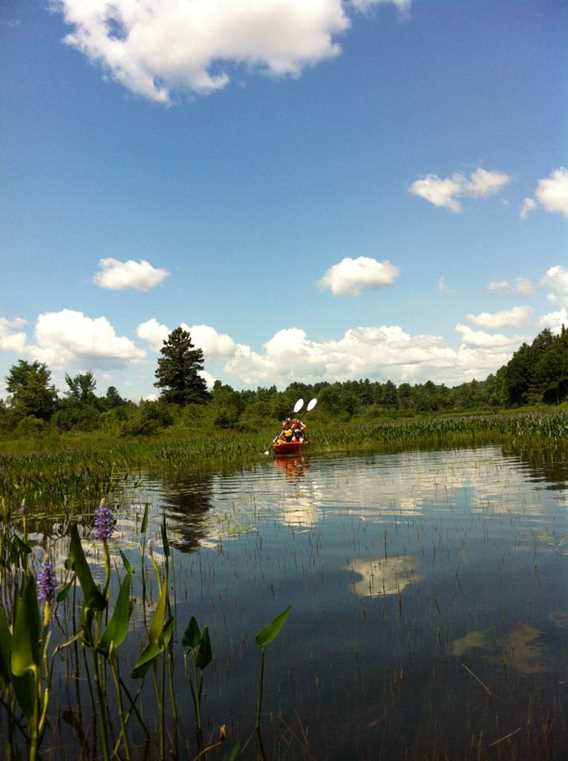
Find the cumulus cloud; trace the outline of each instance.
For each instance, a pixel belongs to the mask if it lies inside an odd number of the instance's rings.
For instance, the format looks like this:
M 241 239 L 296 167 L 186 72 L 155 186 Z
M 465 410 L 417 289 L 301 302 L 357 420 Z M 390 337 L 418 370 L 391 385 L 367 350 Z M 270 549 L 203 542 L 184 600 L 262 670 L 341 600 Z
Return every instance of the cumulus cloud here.
M 159 351 L 161 349 L 164 339 L 165 341 L 171 331 L 167 326 L 158 322 L 155 318 L 152 318 L 139 324 L 136 330 L 137 336 L 148 343 L 151 348 L 155 351 Z
M 382 262 L 372 258 L 362 256 L 354 259 L 349 257 L 345 258 L 330 268 L 319 281 L 319 286 L 330 290 L 335 295 L 357 295 L 364 289 L 381 287 L 391 285 L 399 275 L 400 269 L 387 260 Z
M 508 336 L 501 334 L 488 333 L 483 331 L 474 330 L 465 324 L 458 323 L 455 329 L 457 333 L 461 335 L 463 343 L 469 346 L 474 346 L 487 349 L 498 349 L 506 348 L 512 350 L 521 344 L 527 338 L 520 336 Z
M 510 293 L 518 293 L 526 296 L 531 295 L 534 291 L 534 285 L 531 280 L 527 278 L 518 277 L 512 280 L 502 279 L 504 280 L 491 281 L 488 285 L 488 290 L 495 291 L 502 291 Z
M 26 343 L 26 334 L 20 330 L 27 322 L 19 317 L 13 320 L 5 318 L 0 318 L 0 351 L 22 352 Z
M 481 378 L 494 371 L 510 358 L 511 353 L 521 341 L 518 337 L 490 336 L 463 326 L 462 343 L 458 349 L 451 348 L 441 337 L 429 335 L 411 335 L 398 326 L 370 326 L 349 329 L 341 338 L 317 341 L 309 338 L 303 329 L 290 328 L 279 331 L 257 353 L 249 346 L 237 343 L 235 353 L 226 364 L 224 370 L 245 385 L 258 385 L 275 384 L 285 386 L 292 381 L 344 380 L 364 377 L 414 382 L 432 379 L 448 383 L 456 383 L 476 377 Z
M 128 0 L 52 0 L 72 30 L 65 38 L 65 42 L 101 66 L 116 81 L 134 93 L 162 103 L 171 103 L 173 91 L 187 91 L 206 94 L 226 88 L 236 65 L 249 71 L 254 69 L 276 76 L 299 76 L 306 67 L 336 57 L 342 51 L 335 38 L 351 26 L 345 4 L 340 0 L 250 0 L 244 3 L 231 0 L 147 0 L 140 2 Z M 405 4 L 400 0 L 393 0 L 399 7 Z
M 548 269 L 541 281 L 541 285 L 549 289 L 550 291 L 547 297 L 550 302 L 556 305 L 564 307 L 568 307 L 568 270 L 560 265 L 556 265 Z
M 122 261 L 112 258 L 104 258 L 99 261 L 100 270 L 94 275 L 94 282 L 99 286 L 106 289 L 115 290 L 133 289 L 140 291 L 147 291 L 159 285 L 169 274 L 167 270 L 155 267 L 145 260 L 136 261 L 132 260 Z
M 543 315 L 539 320 L 539 327 L 541 330 L 548 329 L 555 333 L 560 333 L 562 326 L 568 327 L 568 311 L 564 306 L 560 310 Z
M 229 356 L 234 353 L 236 346 L 232 338 L 226 334 L 220 333 L 213 327 L 206 325 L 199 325 L 189 326 L 182 322 L 182 327 L 190 332 L 194 345 L 202 349 L 206 357 L 218 357 Z
M 528 306 L 517 306 L 508 310 L 504 310 L 492 313 L 484 312 L 477 314 L 467 314 L 466 319 L 473 324 L 480 327 L 484 327 L 492 329 L 497 329 L 507 327 L 514 327 L 526 324 L 530 321 L 532 314 L 532 308 Z
M 203 350 L 206 358 L 219 357 L 226 357 L 232 355 L 236 349 L 236 345 L 232 338 L 226 334 L 218 332 L 215 328 L 204 324 L 191 326 L 183 322 L 181 327 L 190 333 L 194 345 Z M 170 333 L 171 329 L 167 326 L 158 322 L 155 317 L 137 325 L 137 335 L 146 342 L 155 351 L 159 351 Z
M 441 178 L 433 173 L 414 181 L 410 187 L 410 193 L 425 199 L 435 206 L 447 208 L 456 214 L 464 210 L 458 198 L 471 197 L 483 198 L 500 192 L 510 181 L 510 176 L 502 172 L 485 170 L 479 166 L 468 178 L 459 172 L 445 178 Z
M 523 219 L 532 211 L 538 207 L 550 213 L 558 213 L 568 218 L 568 169 L 564 167 L 560 167 L 552 172 L 549 176 L 538 181 L 534 197 L 528 197 L 523 200 L 520 215 Z
M 87 367 L 121 366 L 141 360 L 145 357 L 145 353 L 128 338 L 117 335 L 115 330 L 106 317 L 91 318 L 78 311 L 65 309 L 59 312 L 40 314 L 35 325 L 35 343 L 25 345 L 25 353 L 54 367 L 66 367 L 72 365 Z

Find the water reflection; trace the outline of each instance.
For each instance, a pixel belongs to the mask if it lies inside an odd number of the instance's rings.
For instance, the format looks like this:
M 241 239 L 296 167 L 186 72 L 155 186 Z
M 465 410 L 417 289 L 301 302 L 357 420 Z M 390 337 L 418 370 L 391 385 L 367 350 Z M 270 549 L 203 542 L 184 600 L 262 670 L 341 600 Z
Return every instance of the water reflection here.
M 213 505 L 214 493 L 213 476 L 205 476 L 197 477 L 193 476 L 184 478 L 160 479 L 160 505 L 166 515 L 171 544 L 181 551 L 190 551 L 200 546 L 211 535 L 211 528 L 207 522 L 208 514 Z
M 416 568 L 417 564 L 416 557 L 410 555 L 366 560 L 353 560 L 346 569 L 360 579 L 351 583 L 352 592 L 356 595 L 362 597 L 377 597 L 398 594 L 411 585 L 419 582 L 423 579 L 417 572 Z

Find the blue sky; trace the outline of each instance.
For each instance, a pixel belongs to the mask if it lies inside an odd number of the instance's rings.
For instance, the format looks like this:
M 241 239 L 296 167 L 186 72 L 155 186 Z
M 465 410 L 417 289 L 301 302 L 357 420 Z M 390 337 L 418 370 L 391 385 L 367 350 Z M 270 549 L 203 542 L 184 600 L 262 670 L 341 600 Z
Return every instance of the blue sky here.
M 151 20 L 128 0 L 62 0 L 56 3 L 6 0 L 0 8 L 0 166 L 3 202 L 0 208 L 0 376 L 19 358 L 46 360 L 60 384 L 65 370 L 94 369 L 102 388 L 113 382 L 130 397 L 151 394 L 157 347 L 168 330 L 184 322 L 205 348 L 208 374 L 239 386 L 354 377 L 417 381 L 429 378 L 450 383 L 486 375 L 501 365 L 523 339 L 547 325 L 557 330 L 568 308 L 567 61 L 568 4 L 559 0 L 445 1 L 298 0 L 188 1 L 186 14 L 174 0 L 150 0 Z M 107 281 L 94 282 L 102 259 L 107 259 Z M 162 280 L 138 262 L 169 273 Z

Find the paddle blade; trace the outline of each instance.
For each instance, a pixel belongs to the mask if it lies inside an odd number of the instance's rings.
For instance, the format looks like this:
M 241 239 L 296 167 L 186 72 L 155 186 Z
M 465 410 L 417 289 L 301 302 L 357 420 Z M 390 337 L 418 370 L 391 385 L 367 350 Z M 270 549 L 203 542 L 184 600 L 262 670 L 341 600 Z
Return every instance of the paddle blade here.
M 311 399 L 307 406 L 307 410 L 308 412 L 312 410 L 316 407 L 317 403 L 317 398 L 312 398 L 314 399 Z
M 293 411 L 295 413 L 297 413 L 303 408 L 304 404 L 304 400 L 301 398 L 299 399 L 298 399 L 294 406 Z

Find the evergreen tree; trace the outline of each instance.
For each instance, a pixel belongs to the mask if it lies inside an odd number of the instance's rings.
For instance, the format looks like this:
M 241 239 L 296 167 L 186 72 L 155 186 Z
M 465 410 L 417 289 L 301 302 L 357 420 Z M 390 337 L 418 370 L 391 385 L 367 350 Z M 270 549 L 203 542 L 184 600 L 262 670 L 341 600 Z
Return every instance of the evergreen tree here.
M 157 379 L 154 385 L 161 390 L 160 399 L 167 402 L 183 405 L 191 403 L 205 403 L 209 398 L 205 380 L 198 374 L 204 368 L 204 355 L 202 350 L 194 347 L 190 334 L 181 327 L 177 327 L 168 337 L 162 347 L 157 369 L 155 374 Z
M 17 365 L 12 366 L 6 378 L 6 388 L 10 396 L 10 409 L 19 417 L 33 417 L 45 420 L 49 420 L 56 408 L 58 402 L 56 389 L 51 383 L 51 373 L 45 364 L 36 361 L 31 363 L 20 359 Z

